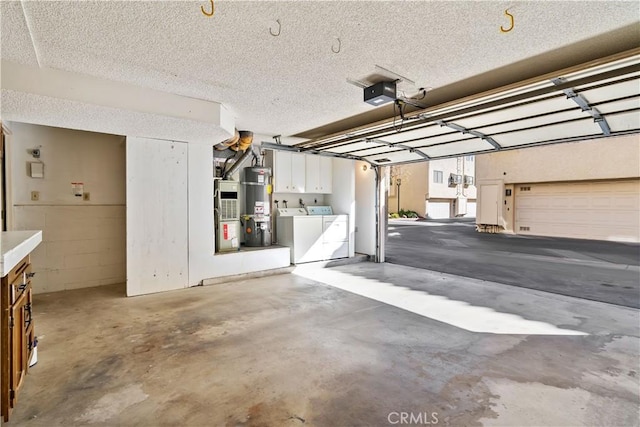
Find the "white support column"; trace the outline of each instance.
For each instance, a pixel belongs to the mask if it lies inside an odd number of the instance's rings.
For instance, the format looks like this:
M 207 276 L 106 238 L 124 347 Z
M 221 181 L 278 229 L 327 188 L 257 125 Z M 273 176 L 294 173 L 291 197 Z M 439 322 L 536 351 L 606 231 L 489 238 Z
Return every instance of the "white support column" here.
M 386 243 L 388 231 L 388 199 L 390 171 L 390 167 L 381 166 L 377 166 L 376 199 L 376 206 L 375 208 L 377 212 L 376 221 L 377 236 L 376 239 L 376 257 L 375 261 L 380 263 L 385 262 L 385 257 Z

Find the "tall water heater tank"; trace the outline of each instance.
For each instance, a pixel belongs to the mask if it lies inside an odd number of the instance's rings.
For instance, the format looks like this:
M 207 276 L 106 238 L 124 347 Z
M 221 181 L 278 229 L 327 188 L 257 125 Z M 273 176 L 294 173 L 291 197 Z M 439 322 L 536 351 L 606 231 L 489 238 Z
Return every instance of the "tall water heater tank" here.
M 243 230 L 245 245 L 250 247 L 271 246 L 271 226 L 270 203 L 269 198 L 271 187 L 271 169 L 263 167 L 254 166 L 244 168 L 244 179 L 243 183 L 245 192 L 245 207 L 246 213 L 242 216 L 243 222 Z

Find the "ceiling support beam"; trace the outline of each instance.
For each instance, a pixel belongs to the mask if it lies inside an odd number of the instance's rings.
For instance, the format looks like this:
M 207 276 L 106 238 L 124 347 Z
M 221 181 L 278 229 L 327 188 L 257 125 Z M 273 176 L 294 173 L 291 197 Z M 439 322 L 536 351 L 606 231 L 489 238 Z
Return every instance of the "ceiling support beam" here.
M 592 107 L 583 95 L 575 92 L 574 88 L 566 88 L 561 91 L 568 97 L 566 98 L 575 102 L 580 107 L 582 111 L 590 115 L 600 127 L 605 136 L 610 136 L 611 132 L 610 128 L 606 120 L 596 108 Z M 567 80 L 563 78 L 552 79 L 552 83 L 557 86 L 564 84 Z
M 472 135 L 483 140 L 487 142 L 494 147 L 495 150 L 501 150 L 502 148 L 494 139 L 489 136 L 482 133 L 474 130 L 470 130 L 454 123 L 446 122 L 442 120 L 439 120 L 435 122 L 441 126 L 450 128 L 462 133 L 463 134 L 467 134 Z
M 417 148 L 397 143 L 393 143 L 384 141 L 377 139 L 364 139 L 365 142 L 369 142 L 388 146 L 393 148 L 396 147 L 405 150 L 409 151 L 410 153 L 414 153 L 426 160 L 430 160 L 430 157 Z
M 336 158 L 341 158 L 351 160 L 360 160 L 372 164 L 369 160 L 356 156 L 348 154 L 336 153 L 324 151 L 315 150 L 311 149 L 304 149 L 294 146 L 280 144 L 263 141 L 260 145 L 261 149 L 268 149 L 280 151 L 286 151 L 305 154 L 310 154 Z

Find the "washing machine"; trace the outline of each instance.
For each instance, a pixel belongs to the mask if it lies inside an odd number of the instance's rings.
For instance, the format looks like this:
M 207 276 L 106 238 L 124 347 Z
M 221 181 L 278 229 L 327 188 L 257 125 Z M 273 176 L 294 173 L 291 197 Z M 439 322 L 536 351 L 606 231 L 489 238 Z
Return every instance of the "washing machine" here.
M 322 260 L 328 260 L 340 258 L 344 258 L 349 256 L 349 216 L 345 214 L 334 214 L 331 206 L 308 206 L 306 209 L 309 216 L 318 216 L 322 218 Z
M 322 238 L 323 222 L 321 216 L 310 216 L 304 208 L 278 208 L 276 211 L 276 236 L 278 245 L 286 246 L 290 248 L 290 262 L 294 264 L 322 260 L 323 258 L 323 243 Z

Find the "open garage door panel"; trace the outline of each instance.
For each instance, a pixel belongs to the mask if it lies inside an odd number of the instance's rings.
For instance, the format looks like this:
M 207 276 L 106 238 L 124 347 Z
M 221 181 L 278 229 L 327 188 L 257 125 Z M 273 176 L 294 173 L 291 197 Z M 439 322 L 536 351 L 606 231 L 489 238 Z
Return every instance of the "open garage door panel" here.
M 517 234 L 631 242 L 640 242 L 640 180 L 627 180 L 623 181 L 578 182 L 539 184 L 519 184 L 515 186 L 515 230 Z
M 413 112 L 346 131 L 297 144 L 288 148 L 299 151 L 368 161 L 376 166 L 415 162 L 529 147 L 640 132 L 640 48 L 628 52 L 542 76 L 538 78 Z

